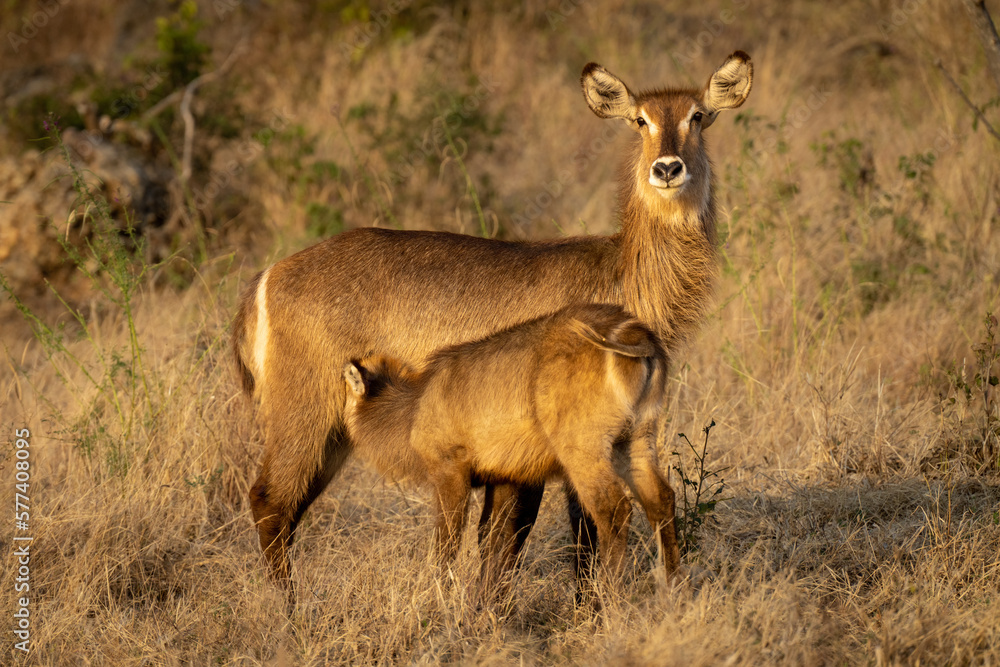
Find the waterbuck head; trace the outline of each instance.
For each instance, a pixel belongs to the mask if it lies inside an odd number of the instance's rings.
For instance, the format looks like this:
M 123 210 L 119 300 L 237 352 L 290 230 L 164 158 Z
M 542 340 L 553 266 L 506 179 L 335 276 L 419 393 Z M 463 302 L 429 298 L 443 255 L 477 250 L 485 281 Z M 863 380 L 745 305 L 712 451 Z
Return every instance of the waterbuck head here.
M 742 51 L 735 51 L 712 75 L 703 89 L 664 89 L 633 93 L 623 81 L 596 63 L 590 63 L 584 68 L 581 81 L 587 103 L 596 115 L 603 118 L 621 118 L 642 138 L 627 165 L 631 183 L 623 183 L 629 190 L 625 199 L 635 197 L 653 211 L 701 214 L 709 205 L 711 194 L 710 164 L 701 135 L 714 121 L 720 111 L 741 106 L 750 92 L 753 68 L 750 57 Z

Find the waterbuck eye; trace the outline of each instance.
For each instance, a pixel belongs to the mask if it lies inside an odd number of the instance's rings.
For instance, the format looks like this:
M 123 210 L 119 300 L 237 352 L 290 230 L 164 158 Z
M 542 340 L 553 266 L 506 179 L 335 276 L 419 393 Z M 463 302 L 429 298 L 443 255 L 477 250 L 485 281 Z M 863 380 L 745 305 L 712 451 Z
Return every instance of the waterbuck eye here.
M 635 121 L 638 127 L 642 127 L 646 125 L 647 124 L 645 120 L 645 119 L 640 116 L 641 117 L 637 117 Z
M 698 111 L 693 114 L 691 118 L 692 122 L 701 122 L 703 118 L 703 116 L 702 112 Z

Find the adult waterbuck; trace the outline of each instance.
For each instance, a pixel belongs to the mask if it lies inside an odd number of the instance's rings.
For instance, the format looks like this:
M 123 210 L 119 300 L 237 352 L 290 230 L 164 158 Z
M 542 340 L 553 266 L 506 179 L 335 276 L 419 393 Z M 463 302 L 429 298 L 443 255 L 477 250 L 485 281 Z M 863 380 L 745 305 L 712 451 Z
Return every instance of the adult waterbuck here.
M 702 89 L 671 89 L 634 93 L 621 80 L 596 63 L 587 64 L 582 74 L 583 95 L 598 117 L 622 119 L 637 133 L 625 156 L 619 180 L 620 231 L 612 236 L 585 236 L 533 242 L 509 242 L 448 233 L 365 228 L 343 233 L 280 261 L 256 276 L 245 290 L 233 325 L 232 344 L 244 389 L 254 399 L 265 442 L 259 476 L 249 492 L 262 550 L 276 579 L 291 588 L 288 550 L 301 515 L 341 468 L 353 447 L 342 422 L 346 391 L 341 373 L 347 360 L 381 353 L 415 365 L 439 347 L 477 339 L 581 301 L 622 305 L 654 331 L 668 352 L 693 333 L 707 307 L 717 271 L 716 216 L 711 169 L 702 133 L 723 110 L 741 106 L 751 89 L 752 65 L 749 56 L 739 50 L 727 58 Z M 497 478 L 487 487 L 479 531 L 485 562 L 497 573 L 510 569 L 537 514 L 543 487 L 508 484 Z M 593 532 L 570 496 L 570 514 L 579 545 L 591 545 Z M 583 548 L 577 566 L 586 565 L 589 549 Z
M 596 523 L 600 562 L 613 581 L 622 570 L 631 506 L 621 482 L 625 482 L 643 506 L 651 525 L 659 533 L 664 566 L 669 574 L 678 566 L 679 555 L 674 526 L 674 493 L 659 468 L 656 441 L 667 376 L 667 356 L 654 333 L 617 305 L 582 303 L 474 341 L 435 351 L 419 371 L 384 355 L 348 362 L 344 370 L 347 391 L 345 429 L 360 455 L 391 479 L 408 479 L 433 487 L 439 561 L 446 566 L 458 552 L 472 483 L 499 480 L 533 487 L 560 476 L 572 486 L 586 512 Z

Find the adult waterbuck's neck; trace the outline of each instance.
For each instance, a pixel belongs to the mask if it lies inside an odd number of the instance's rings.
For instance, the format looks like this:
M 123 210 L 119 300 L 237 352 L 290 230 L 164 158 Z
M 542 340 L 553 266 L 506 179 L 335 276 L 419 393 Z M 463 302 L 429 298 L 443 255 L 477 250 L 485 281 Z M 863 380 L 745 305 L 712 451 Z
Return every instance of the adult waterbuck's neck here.
M 738 50 L 712 75 L 703 89 L 661 89 L 634 94 L 623 81 L 594 62 L 584 68 L 581 82 L 587 103 L 598 117 L 623 119 L 637 135 L 623 164 L 619 180 L 620 233 L 616 237 L 620 252 L 620 263 L 615 277 L 613 298 L 619 299 L 633 312 L 655 328 L 668 349 L 687 337 L 701 320 L 708 305 L 717 270 L 715 204 L 711 167 L 702 133 L 714 121 L 720 111 L 739 107 L 747 99 L 752 83 L 752 64 L 747 54 Z

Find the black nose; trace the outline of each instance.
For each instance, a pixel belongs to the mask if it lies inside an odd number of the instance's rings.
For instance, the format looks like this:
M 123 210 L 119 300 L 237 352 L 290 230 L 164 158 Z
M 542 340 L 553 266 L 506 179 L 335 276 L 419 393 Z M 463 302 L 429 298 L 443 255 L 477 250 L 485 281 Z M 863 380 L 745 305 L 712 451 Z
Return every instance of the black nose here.
M 656 162 L 652 168 L 653 175 L 660 180 L 668 183 L 681 174 L 684 168 L 683 162 L 677 159 L 666 162 Z

